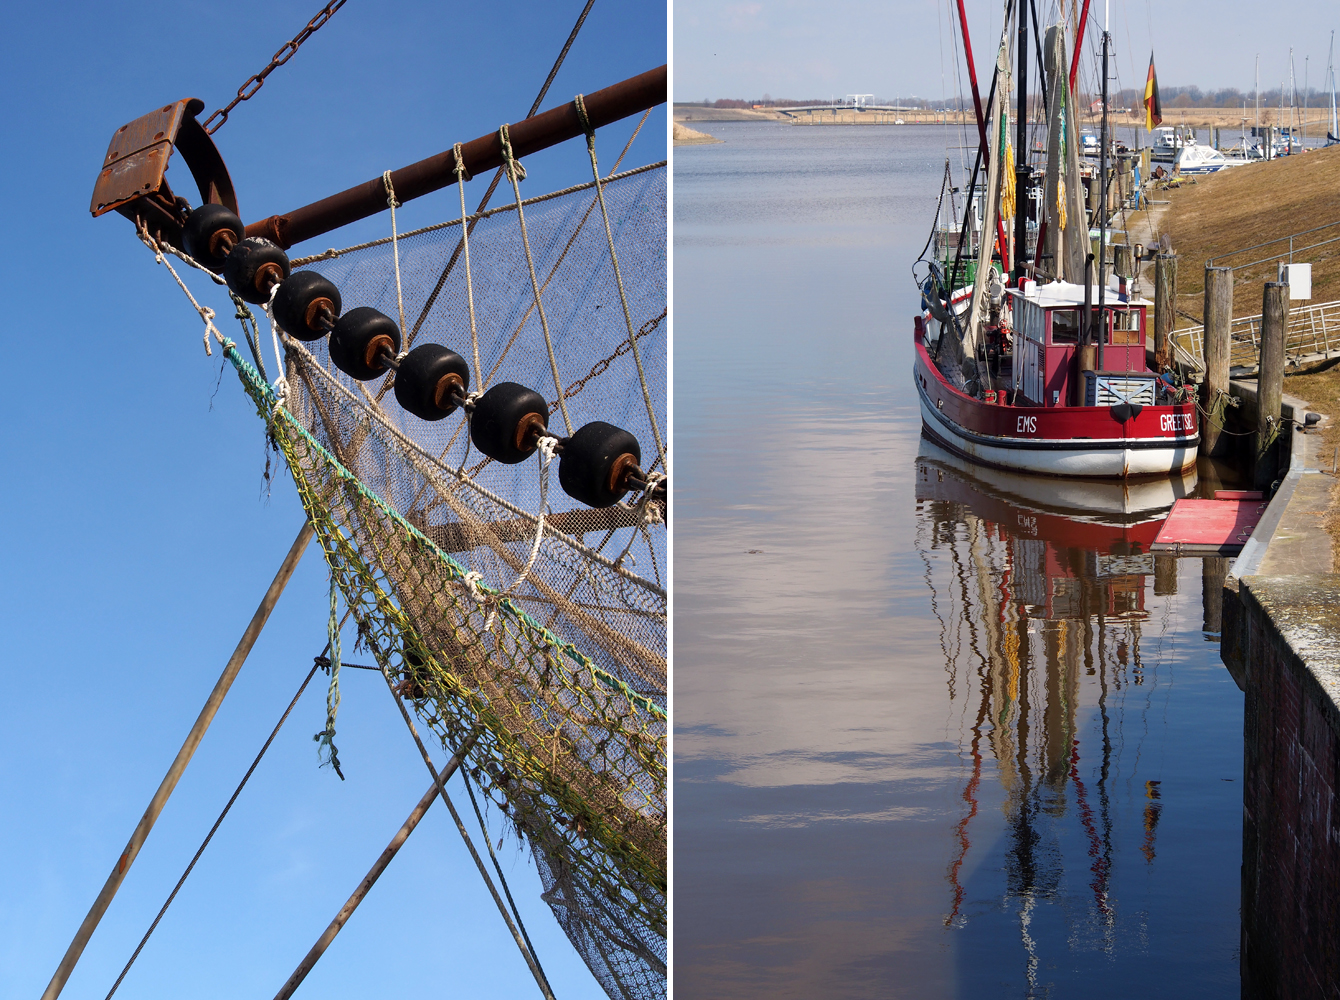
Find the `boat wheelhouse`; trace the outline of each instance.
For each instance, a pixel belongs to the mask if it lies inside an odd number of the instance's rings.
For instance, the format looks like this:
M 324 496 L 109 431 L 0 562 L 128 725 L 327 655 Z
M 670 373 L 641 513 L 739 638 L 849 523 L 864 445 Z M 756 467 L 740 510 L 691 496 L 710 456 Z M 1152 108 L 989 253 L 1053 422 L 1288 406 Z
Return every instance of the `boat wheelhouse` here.
M 1011 329 L 987 330 L 986 364 L 959 390 L 935 362 L 938 341 L 928 341 L 929 313 L 917 319 L 915 376 L 926 433 L 946 448 L 982 464 L 1049 475 L 1112 478 L 1176 475 L 1194 466 L 1199 441 L 1194 397 L 1188 387 L 1178 386 L 1149 368 L 1146 358 L 1150 301 L 1130 295 L 1123 279 L 1111 280 L 1102 309 L 1093 308 L 1097 335 L 1084 343 L 1085 287 L 1068 281 L 1040 285 L 1028 280 L 1005 292 Z M 1089 303 L 1098 298 L 1097 289 L 1089 288 Z

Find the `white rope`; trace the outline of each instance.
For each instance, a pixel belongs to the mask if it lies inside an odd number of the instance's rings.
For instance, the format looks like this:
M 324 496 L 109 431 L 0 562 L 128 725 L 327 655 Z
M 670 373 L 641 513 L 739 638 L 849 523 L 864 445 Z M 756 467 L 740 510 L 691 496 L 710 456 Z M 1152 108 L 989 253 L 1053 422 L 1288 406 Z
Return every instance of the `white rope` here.
M 544 535 L 550 467 L 557 453 L 558 438 L 546 435 L 537 439 L 537 453 L 541 461 L 539 510 L 536 516 L 536 530 L 528 560 L 515 580 L 498 594 L 495 601 L 513 594 L 526 579 L 533 568 L 539 554 Z M 495 615 L 495 611 L 491 611 L 485 623 L 485 630 L 490 631 Z
M 390 209 L 392 229 L 392 243 L 397 294 L 397 299 L 401 336 L 405 335 L 405 318 L 401 282 L 401 273 L 398 249 L 398 240 L 395 210 L 399 205 L 395 198 L 395 194 L 391 176 L 391 170 L 386 170 L 382 176 L 383 182 L 387 195 L 387 202 Z
M 518 181 L 526 176 L 513 155 L 507 124 L 503 124 L 499 131 L 507 174 L 514 189 L 518 218 L 537 310 L 540 319 L 560 408 L 568 436 L 572 435 L 574 429 L 569 415 L 550 333 L 541 298 L 541 292 L 536 274 L 527 232 Z
M 471 178 L 464 164 L 461 143 L 457 143 L 452 147 L 456 165 L 457 183 L 461 207 L 461 229 L 467 288 L 467 296 L 474 369 L 477 388 L 482 389 L 485 384 L 485 378 L 481 368 L 472 281 L 469 245 L 469 225 L 463 185 Z
M 273 308 L 273 302 L 280 288 L 280 283 L 276 282 L 271 288 L 269 297 L 263 308 L 269 320 L 277 368 L 277 376 L 272 384 L 276 397 L 274 409 L 276 412 L 285 405 L 289 387 L 285 374 L 285 367 L 283 354 L 280 345 L 280 330 L 274 317 Z
M 164 250 L 187 261 L 193 266 L 205 269 L 168 245 L 161 243 L 149 235 L 142 222 L 139 232 L 140 238 L 150 250 L 154 252 L 157 263 L 164 265 L 175 280 L 204 322 L 206 329 L 203 339 L 206 355 L 212 357 L 212 352 L 209 342 L 211 332 L 221 346 L 226 344 L 226 339 L 212 322 L 216 314 L 213 309 L 200 305 L 176 270 L 164 256 Z
M 663 523 L 665 519 L 659 505 L 650 504 L 651 497 L 656 488 L 666 481 L 667 477 L 661 473 L 652 472 L 646 474 L 646 484 L 636 509 L 640 516 L 640 525 L 632 530 L 629 540 L 623 551 L 614 561 L 615 565 L 621 567 L 626 557 L 636 567 L 636 558 L 629 554 L 632 546 L 639 536 L 639 527 L 644 528 L 648 525 Z
M 612 231 L 598 168 L 595 144 L 595 132 L 590 124 L 585 107 L 583 95 L 577 94 L 574 101 L 581 125 L 586 133 L 589 156 L 593 172 L 594 184 L 602 214 L 607 241 L 630 342 L 634 356 L 646 408 L 658 455 L 662 464 L 668 466 L 665 460 L 665 447 L 661 436 L 634 329 L 621 275 L 621 271 L 612 235 Z

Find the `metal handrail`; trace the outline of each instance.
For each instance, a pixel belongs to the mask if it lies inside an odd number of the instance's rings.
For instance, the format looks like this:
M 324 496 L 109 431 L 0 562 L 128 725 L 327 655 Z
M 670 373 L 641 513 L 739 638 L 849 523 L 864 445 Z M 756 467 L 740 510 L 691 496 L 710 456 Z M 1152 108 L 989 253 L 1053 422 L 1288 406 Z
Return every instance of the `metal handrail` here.
M 1295 253 L 1294 242 L 1295 238 L 1335 227 L 1340 226 L 1340 221 L 1332 223 L 1295 233 L 1288 236 L 1245 247 L 1206 260 L 1206 267 L 1214 266 L 1216 262 L 1238 254 L 1243 253 L 1286 241 L 1290 244 L 1289 259 L 1291 264 Z M 1298 248 L 1297 253 L 1334 242 L 1340 241 L 1340 237 L 1323 241 L 1306 247 Z M 1248 267 L 1276 258 L 1270 257 L 1265 257 L 1247 264 L 1237 265 L 1237 269 Z
M 1319 356 L 1327 357 L 1340 353 L 1340 300 L 1289 309 L 1287 318 L 1285 352 L 1288 357 Z M 1232 319 L 1230 326 L 1230 367 L 1248 369 L 1255 366 L 1259 349 L 1259 331 L 1262 318 L 1260 314 Z M 1171 337 L 1179 349 L 1189 352 L 1196 360 L 1197 367 L 1203 368 L 1204 347 L 1204 325 L 1196 325 L 1172 331 Z

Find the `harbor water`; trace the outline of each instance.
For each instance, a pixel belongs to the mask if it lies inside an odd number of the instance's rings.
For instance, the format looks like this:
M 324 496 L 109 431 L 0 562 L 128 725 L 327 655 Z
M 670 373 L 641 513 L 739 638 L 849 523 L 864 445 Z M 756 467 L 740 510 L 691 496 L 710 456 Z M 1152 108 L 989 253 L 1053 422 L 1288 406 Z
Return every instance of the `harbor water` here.
M 919 303 L 910 272 L 931 227 L 948 147 L 962 142 L 942 127 L 800 129 L 774 124 L 716 123 L 706 128 L 725 143 L 676 149 L 674 177 L 674 342 L 675 484 L 673 980 L 676 998 L 1236 997 L 1242 814 L 1242 695 L 1218 659 L 1216 601 L 1203 599 L 1203 573 L 1216 600 L 1223 561 L 1154 559 L 1147 550 L 1160 516 L 1195 479 L 1123 487 L 1064 484 L 975 469 L 923 440 L 911 378 L 912 320 Z

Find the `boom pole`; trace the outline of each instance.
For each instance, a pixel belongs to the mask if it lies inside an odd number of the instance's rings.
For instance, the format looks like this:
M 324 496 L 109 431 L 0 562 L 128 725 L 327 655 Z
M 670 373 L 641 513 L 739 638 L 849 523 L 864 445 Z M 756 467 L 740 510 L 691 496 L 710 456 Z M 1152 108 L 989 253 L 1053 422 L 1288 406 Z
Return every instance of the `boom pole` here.
M 315 532 L 308 520 L 302 527 L 182 746 L 84 920 L 42 996 L 42 1000 L 54 1000 L 59 996 L 93 933 L 102 918 L 213 719 Z
M 268 238 L 284 249 L 385 210 L 387 206 L 386 186 L 380 176 L 316 202 L 248 225 L 246 236 Z M 667 66 L 663 65 L 583 97 L 589 124 L 593 130 L 667 102 L 668 90 Z M 520 158 L 584 134 L 584 128 L 573 101 L 508 126 L 514 156 Z M 456 183 L 454 152 L 450 149 L 390 173 L 397 200 L 402 203 Z M 462 158 L 468 174 L 476 176 L 503 165 L 502 139 L 496 131 L 462 144 Z

